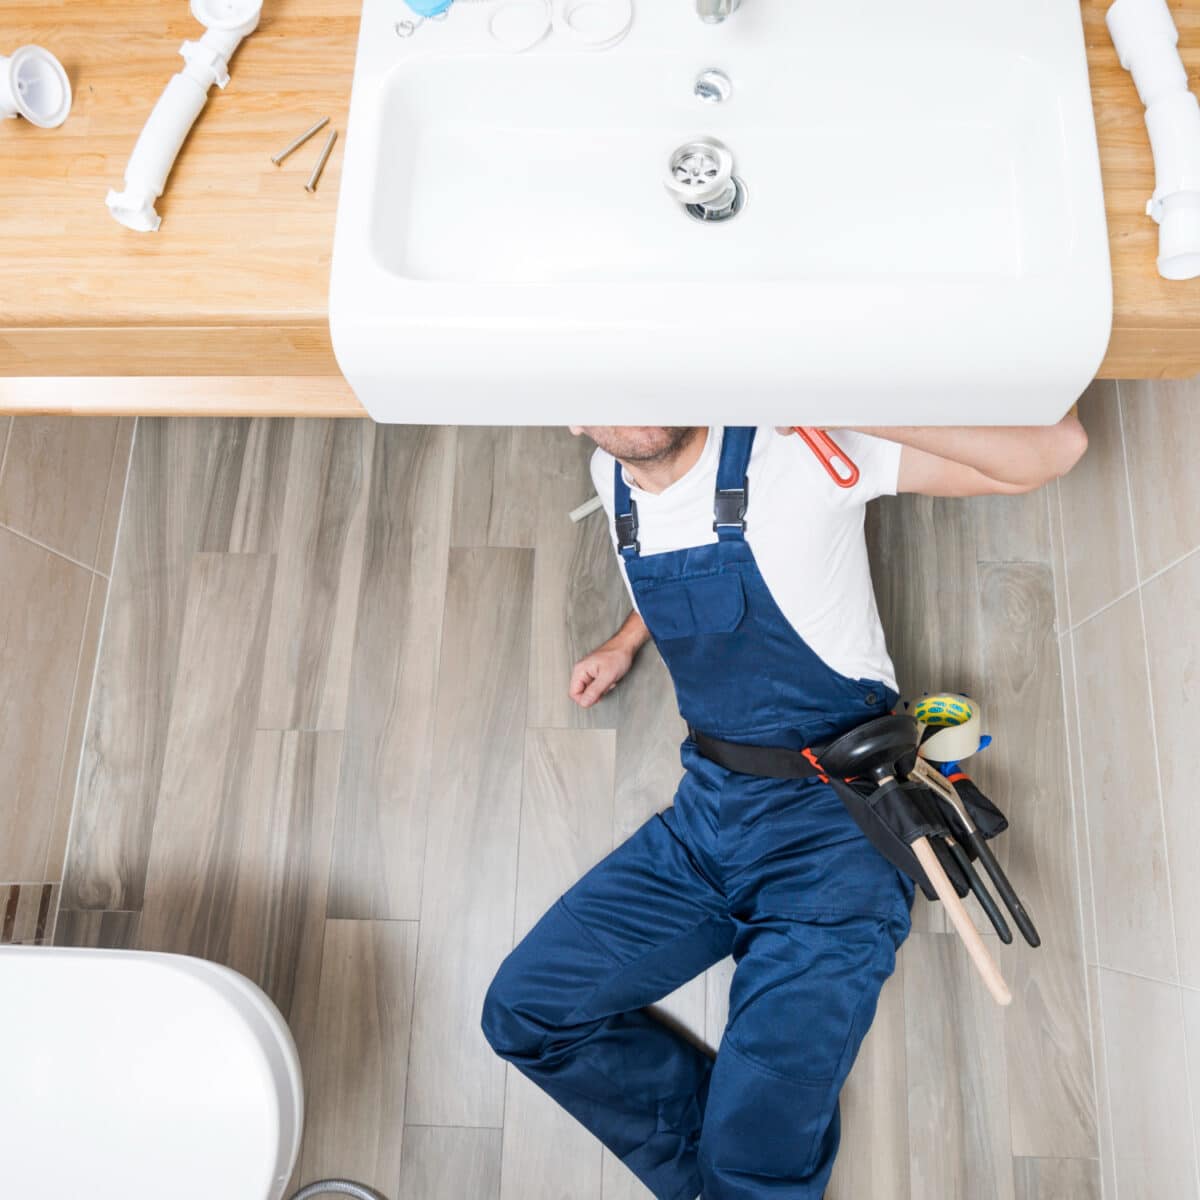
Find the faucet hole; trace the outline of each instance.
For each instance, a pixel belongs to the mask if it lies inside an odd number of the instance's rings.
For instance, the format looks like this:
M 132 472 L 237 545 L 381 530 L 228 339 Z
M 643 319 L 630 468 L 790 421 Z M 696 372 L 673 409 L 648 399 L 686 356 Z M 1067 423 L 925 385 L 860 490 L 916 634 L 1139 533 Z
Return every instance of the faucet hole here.
M 729 100 L 732 95 L 733 89 L 732 81 L 724 72 L 717 69 L 710 69 L 701 73 L 694 86 L 694 92 L 695 96 L 706 103 L 715 104 L 723 103 Z

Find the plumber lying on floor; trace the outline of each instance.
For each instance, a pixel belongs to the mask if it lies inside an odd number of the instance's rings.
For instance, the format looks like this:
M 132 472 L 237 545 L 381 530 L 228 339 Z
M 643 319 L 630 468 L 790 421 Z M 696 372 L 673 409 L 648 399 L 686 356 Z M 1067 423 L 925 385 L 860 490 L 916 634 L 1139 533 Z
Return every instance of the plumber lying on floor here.
M 909 928 L 914 885 L 867 841 L 829 785 L 818 778 L 779 780 L 734 773 L 701 756 L 691 736 L 682 745 L 683 778 L 669 806 L 567 891 L 503 963 L 484 1002 L 483 1029 L 491 1045 L 586 1126 L 662 1200 L 821 1200 L 838 1149 L 840 1092 Z M 893 708 L 899 698 L 871 583 L 863 526 L 866 502 L 897 491 L 957 497 L 1028 492 L 1072 468 L 1087 446 L 1083 428 L 1071 414 L 1056 426 L 1041 428 L 891 428 L 836 432 L 835 439 L 862 471 L 857 487 L 837 488 L 801 440 L 770 428 L 583 427 L 597 445 L 591 469 L 636 608 L 616 635 L 574 667 L 570 695 L 586 708 L 616 686 L 651 637 L 673 677 L 681 714 L 691 729 L 732 742 L 799 750 L 822 743 Z M 727 1026 L 716 1061 L 643 1010 L 731 953 L 736 961 Z

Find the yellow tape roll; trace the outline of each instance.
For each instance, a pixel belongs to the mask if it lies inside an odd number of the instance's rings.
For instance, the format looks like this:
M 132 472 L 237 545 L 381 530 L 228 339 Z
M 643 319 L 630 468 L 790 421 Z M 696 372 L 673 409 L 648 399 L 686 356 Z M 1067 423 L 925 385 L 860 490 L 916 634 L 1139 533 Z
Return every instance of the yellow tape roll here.
M 920 751 L 921 757 L 933 762 L 951 762 L 960 761 L 978 752 L 981 735 L 982 720 L 981 709 L 977 702 L 961 694 L 943 693 L 925 696 L 913 706 L 913 716 L 928 727 L 940 730 L 923 741 Z

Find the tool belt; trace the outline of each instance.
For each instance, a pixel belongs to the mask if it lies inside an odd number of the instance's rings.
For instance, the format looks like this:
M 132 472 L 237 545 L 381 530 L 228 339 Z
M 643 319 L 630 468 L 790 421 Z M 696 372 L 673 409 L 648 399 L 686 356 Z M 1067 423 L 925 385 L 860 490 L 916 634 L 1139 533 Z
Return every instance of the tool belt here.
M 895 760 L 895 778 L 881 785 L 867 776 L 842 777 L 820 760 L 830 746 L 815 746 L 799 750 L 732 743 L 689 728 L 689 735 L 702 757 L 739 774 L 776 779 L 820 778 L 832 787 L 867 838 L 886 859 L 916 882 L 930 900 L 937 899 L 933 887 L 910 847 L 916 839 L 926 836 L 960 898 L 973 889 L 960 859 L 975 862 L 976 853 L 955 828 L 938 796 L 924 783 L 906 778 L 917 758 L 915 747 Z M 948 778 L 974 821 L 981 839 L 989 840 L 1009 827 L 1005 816 L 964 772 L 957 772 Z M 962 844 L 953 852 L 945 841 L 950 837 Z

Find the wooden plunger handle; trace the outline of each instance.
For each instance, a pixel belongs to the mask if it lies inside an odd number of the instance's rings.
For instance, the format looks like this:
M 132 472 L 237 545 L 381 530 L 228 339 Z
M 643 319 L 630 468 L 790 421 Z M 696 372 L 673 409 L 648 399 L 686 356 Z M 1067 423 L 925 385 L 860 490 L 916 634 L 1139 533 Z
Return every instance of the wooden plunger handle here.
M 939 862 L 927 837 L 921 837 L 912 843 L 911 847 L 948 914 L 990 993 L 1000 1006 L 1009 1006 L 1012 1001 L 1012 995 L 997 965 Z

